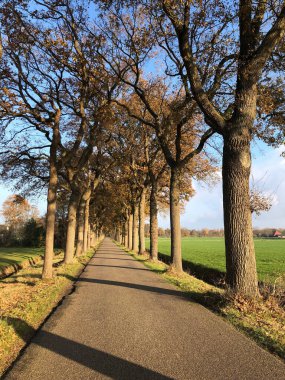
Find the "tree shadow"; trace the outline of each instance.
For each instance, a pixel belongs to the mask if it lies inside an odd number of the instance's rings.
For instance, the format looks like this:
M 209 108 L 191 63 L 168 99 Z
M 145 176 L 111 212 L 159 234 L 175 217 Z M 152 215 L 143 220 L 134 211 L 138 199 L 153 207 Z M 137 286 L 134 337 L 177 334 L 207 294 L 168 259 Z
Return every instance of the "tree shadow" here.
M 20 262 L 16 262 L 15 260 L 5 259 L 6 264 L 4 265 L 3 266 L 3 261 L 1 261 L 0 270 L 0 279 L 5 279 L 11 276 L 12 276 L 19 271 L 26 268 L 31 267 L 35 268 L 42 267 L 42 264 L 39 264 L 39 259 L 43 259 L 43 256 L 37 255 L 39 256 L 33 257 L 28 257 L 27 256 L 26 261 L 24 255 L 23 258 L 25 259 Z
M 192 290 L 182 290 L 156 287 L 152 286 L 130 283 L 108 280 L 99 279 L 93 278 L 86 278 L 82 277 L 78 279 L 78 282 L 82 282 L 91 283 L 121 287 L 143 291 L 145 291 L 174 297 L 180 299 L 184 299 L 188 301 L 195 302 L 200 304 L 219 314 L 223 314 L 223 308 L 232 302 L 231 298 L 219 292 L 211 291 L 204 292 Z
M 88 266 L 98 267 L 115 268 L 128 269 L 133 270 L 148 271 L 148 269 L 146 268 L 139 268 L 123 266 L 110 265 L 96 264 L 89 264 Z
M 44 330 L 40 330 L 33 339 L 33 343 L 71 360 L 92 370 L 116 380 L 123 379 L 138 379 L 169 380 L 173 379 L 143 366 L 115 356 L 106 352 L 96 349 Z M 9 325 L 13 327 L 18 336 L 26 342 L 30 341 L 31 337 L 35 335 L 36 331 L 24 321 L 18 318 L 7 317 L 6 319 Z M 13 368 L 12 366 L 5 375 L 9 374 Z
M 194 301 L 198 303 L 207 307 L 216 312 L 220 312 L 222 308 L 226 305 L 232 301 L 220 293 L 212 291 L 208 291 L 203 293 L 200 291 L 187 290 L 183 291 L 184 290 L 157 287 L 139 284 L 108 280 L 93 278 L 81 277 L 77 279 L 78 284 L 81 282 L 99 284 L 132 289 L 149 292 L 176 297 L 176 298 L 183 299 L 190 301 Z M 70 280 L 74 280 L 74 278 L 67 274 L 60 274 L 58 275 L 69 279 Z
M 27 286 L 33 287 L 37 284 L 35 282 L 29 281 L 24 281 L 26 280 L 21 281 L 16 279 L 17 280 L 5 282 L 6 285 L 15 284 L 23 284 Z
M 7 276 L 1 280 L 0 279 L 0 284 L 6 285 L 13 284 L 24 284 L 28 286 L 35 286 L 37 282 L 33 282 L 25 279 L 36 279 L 41 280 L 41 274 L 30 274 L 18 275 L 14 273 L 10 274 L 12 275 Z M 22 279 L 24 280 L 19 280 Z
M 14 274 L 10 277 L 17 279 L 15 278 L 30 278 L 41 279 L 41 274 L 39 273 L 33 273 L 29 274 L 23 274 L 25 275 L 18 274 Z
M 127 254 L 124 252 L 122 252 L 122 250 L 103 249 L 101 250 L 97 250 L 95 256 L 96 258 L 97 254 L 101 254 L 105 256 L 106 254 L 106 256 L 110 254 L 113 254 L 117 256 L 124 256 Z
M 183 267 L 184 271 L 188 272 L 192 275 L 212 285 L 224 288 L 225 286 L 225 273 L 214 268 L 210 268 L 204 265 L 195 263 L 188 260 L 182 260 Z M 159 252 L 158 254 L 159 260 L 167 264 L 171 264 L 171 257 L 168 255 Z
M 236 327 L 250 337 L 256 340 L 262 346 L 274 354 L 276 354 L 284 360 L 285 358 L 285 352 L 284 345 L 280 344 L 279 344 L 267 334 L 259 329 L 251 328 L 253 327 L 246 326 L 240 323 L 241 324 L 236 324 Z
M 155 293 L 173 296 L 181 298 L 181 297 L 188 296 L 188 292 L 185 292 L 178 290 L 173 289 L 156 287 L 132 283 L 120 282 L 121 281 L 106 280 L 94 278 L 80 277 L 77 282 L 85 282 L 98 284 L 107 285 L 118 287 L 122 287 L 126 288 L 133 289 Z
M 124 259 L 115 257 L 107 257 L 97 256 L 97 254 L 94 258 L 94 259 L 101 258 L 99 259 L 110 260 L 116 260 L 129 261 L 133 261 L 133 259 L 129 258 Z

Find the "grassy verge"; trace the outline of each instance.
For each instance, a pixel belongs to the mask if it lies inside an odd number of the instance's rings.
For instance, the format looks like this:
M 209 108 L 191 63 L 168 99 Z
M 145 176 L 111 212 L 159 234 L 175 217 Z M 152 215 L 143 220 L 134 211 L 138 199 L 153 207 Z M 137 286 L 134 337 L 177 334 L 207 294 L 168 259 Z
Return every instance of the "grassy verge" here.
M 44 253 L 43 248 L 24 248 L 20 247 L 18 248 L 0 248 L 0 278 L 4 278 L 20 270 L 28 267 L 35 264 L 40 261 Z
M 22 263 L 24 261 L 43 255 L 44 251 L 44 248 L 35 248 L 29 247 L 31 248 L 15 247 L 9 247 L 5 248 L 1 247 L 0 250 L 0 269 L 1 269 L 10 265 L 18 265 Z
M 36 331 L 46 318 L 62 299 L 71 289 L 73 283 L 94 254 L 94 250 L 90 250 L 75 263 L 70 265 L 58 265 L 64 256 L 58 254 L 54 260 L 55 268 L 55 275 L 53 279 L 49 280 L 41 280 L 42 262 L 37 263 L 35 266 L 24 269 L 4 280 L 0 281 L 0 376 L 4 373 Z
M 223 289 L 213 286 L 186 273 L 178 276 L 167 271 L 168 265 L 161 262 L 150 262 L 148 255 L 141 256 L 127 250 L 121 246 L 127 253 L 131 255 L 137 260 L 142 262 L 146 267 L 160 275 L 169 282 L 176 286 L 193 300 L 203 305 L 214 312 L 219 315 L 252 338 L 260 345 L 281 358 L 285 361 L 285 310 L 280 304 L 280 299 L 273 296 L 268 296 L 262 299 L 254 301 L 241 298 L 233 297 Z

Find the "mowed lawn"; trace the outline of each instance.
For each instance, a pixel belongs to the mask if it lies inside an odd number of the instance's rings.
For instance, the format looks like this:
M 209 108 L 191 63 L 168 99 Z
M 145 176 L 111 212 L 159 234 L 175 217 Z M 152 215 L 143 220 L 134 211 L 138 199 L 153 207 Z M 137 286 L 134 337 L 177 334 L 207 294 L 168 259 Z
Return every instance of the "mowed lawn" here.
M 43 254 L 44 250 L 43 248 L 26 248 L 18 247 L 12 248 L 8 247 L 10 248 L 0 248 L 0 269 L 7 266 L 12 265 L 17 265 L 25 261 L 40 255 Z
M 190 262 L 223 272 L 225 272 L 225 257 L 224 238 L 182 238 L 182 251 L 183 259 Z M 257 266 L 259 281 L 269 282 L 272 283 L 279 277 L 285 274 L 285 239 L 255 239 L 255 243 Z M 170 256 L 170 238 L 159 238 L 159 252 Z M 149 239 L 146 239 L 146 247 L 149 248 Z

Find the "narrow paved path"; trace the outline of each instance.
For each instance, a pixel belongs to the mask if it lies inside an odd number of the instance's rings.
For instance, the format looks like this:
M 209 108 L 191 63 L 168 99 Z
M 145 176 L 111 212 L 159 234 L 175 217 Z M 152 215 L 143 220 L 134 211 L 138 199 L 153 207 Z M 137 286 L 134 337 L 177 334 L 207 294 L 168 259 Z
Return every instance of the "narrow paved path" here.
M 72 379 L 126 379 L 131 380 L 152 379 L 212 379 L 235 380 L 250 379 L 285 379 L 285 365 L 278 359 L 260 348 L 221 319 L 199 305 L 188 301 L 172 286 L 124 253 L 109 240 L 105 239 L 100 248 L 76 284 L 75 292 L 68 296 L 37 334 L 22 356 L 7 375 L 6 379 L 21 380 Z

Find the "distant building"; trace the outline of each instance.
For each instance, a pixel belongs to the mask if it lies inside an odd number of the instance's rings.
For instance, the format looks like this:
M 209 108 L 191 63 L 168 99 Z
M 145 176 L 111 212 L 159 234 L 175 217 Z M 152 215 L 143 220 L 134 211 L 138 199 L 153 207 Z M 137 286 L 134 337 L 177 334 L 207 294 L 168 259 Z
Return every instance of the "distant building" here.
M 276 230 L 273 236 L 279 238 L 283 237 L 282 236 L 282 233 L 280 231 Z

